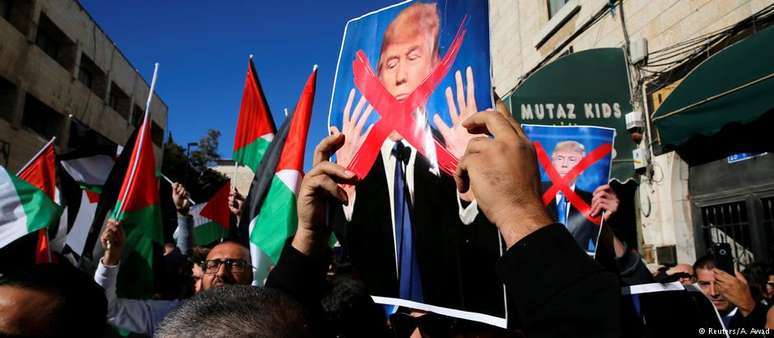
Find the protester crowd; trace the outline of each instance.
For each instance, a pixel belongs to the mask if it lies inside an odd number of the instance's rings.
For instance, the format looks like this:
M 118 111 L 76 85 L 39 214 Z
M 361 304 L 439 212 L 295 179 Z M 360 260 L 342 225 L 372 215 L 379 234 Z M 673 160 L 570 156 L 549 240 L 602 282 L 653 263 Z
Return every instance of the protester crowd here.
M 0 335 L 11 337 L 99 337 L 128 333 L 159 337 L 577 337 L 669 336 L 686 324 L 698 336 L 705 332 L 685 318 L 675 317 L 664 323 L 647 319 L 671 307 L 669 302 L 660 303 L 663 308 L 647 308 L 644 297 L 633 306 L 625 287 L 644 284 L 672 285 L 679 281 L 686 289 L 700 290 L 717 310 L 717 330 L 728 329 L 733 334 L 757 334 L 774 325 L 774 310 L 768 310 L 774 296 L 774 274 L 763 266 L 751 265 L 734 276 L 718 268 L 714 255 L 701 256 L 693 265 L 682 264 L 650 274 L 639 255 L 613 236 L 616 264 L 605 267 L 583 252 L 566 229 L 548 216 L 540 200 L 535 152 L 518 123 L 506 113 L 487 111 L 469 117 L 463 124 L 473 133 L 492 135 L 471 140 L 455 174 L 458 191 L 474 193 L 481 211 L 499 230 L 508 249 L 497 263 L 497 273 L 508 292 L 509 330 L 411 309 L 403 309 L 389 316 L 369 296 L 368 288 L 342 257 L 337 257 L 328 245 L 331 233 L 326 210 L 332 205 L 348 204 L 348 197 L 340 185 L 354 183 L 354 174 L 327 159 L 345 142 L 343 134 L 334 134 L 322 140 L 315 149 L 313 168 L 304 176 L 297 198 L 298 230 L 288 241 L 264 285 L 252 286 L 253 276 L 249 249 L 238 241 L 227 239 L 209 248 L 194 247 L 186 188 L 176 183 L 171 191 L 179 217 L 175 241 L 165 248 L 164 286 L 153 299 L 125 299 L 116 296 L 116 280 L 127 240 L 121 223 L 110 219 L 99 239 L 105 251 L 92 278 L 66 263 L 37 265 L 0 277 Z M 614 190 L 606 186 L 595 192 L 594 204 L 609 217 L 617 211 L 618 200 Z M 234 190 L 229 201 L 232 212 L 238 216 L 243 198 Z M 700 319 L 696 325 L 714 325 L 712 317 Z

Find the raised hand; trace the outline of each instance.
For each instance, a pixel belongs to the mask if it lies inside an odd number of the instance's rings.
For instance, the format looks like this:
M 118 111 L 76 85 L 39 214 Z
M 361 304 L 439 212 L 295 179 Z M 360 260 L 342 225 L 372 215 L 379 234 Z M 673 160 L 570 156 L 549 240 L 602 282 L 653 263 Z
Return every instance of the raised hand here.
M 591 209 L 590 216 L 596 216 L 599 212 L 605 211 L 603 218 L 606 221 L 614 214 L 616 213 L 619 205 L 619 200 L 614 190 L 607 184 L 605 184 L 596 188 L 592 194 Z
M 326 219 L 329 203 L 334 202 L 348 203 L 347 193 L 338 184 L 354 184 L 355 175 L 341 166 L 328 161 L 329 157 L 345 143 L 345 136 L 341 134 L 336 134 L 327 137 L 318 144 L 315 150 L 312 169 L 304 177 L 300 185 L 297 202 L 298 228 L 291 245 L 301 252 L 307 255 L 321 252 L 326 246 L 331 231 Z
M 238 216 L 241 214 L 241 210 L 245 199 L 238 191 L 234 186 L 229 196 L 228 203 L 230 212 L 236 216 Z
M 123 249 L 125 240 L 125 236 L 120 222 L 113 219 L 109 219 L 101 236 L 100 237 L 100 242 L 105 251 L 103 255 L 102 262 L 104 265 L 114 266 L 119 263 Z
M 172 183 L 172 195 L 173 201 L 178 212 L 183 215 L 187 214 L 190 207 L 189 197 L 188 193 L 182 184 L 176 183 Z
M 470 141 L 465 152 L 460 161 L 455 176 L 458 191 L 462 193 L 472 190 L 477 198 L 478 204 L 485 216 L 498 227 L 509 248 L 522 238 L 544 226 L 552 223 L 542 204 L 539 193 L 539 175 L 534 148 L 517 122 L 504 114 L 493 111 L 488 111 L 475 114 L 461 123 L 473 134 L 489 134 L 494 137 L 478 137 Z
M 452 124 L 450 128 L 437 113 L 433 116 L 433 121 L 437 128 L 444 138 L 446 147 L 456 158 L 461 158 L 464 153 L 469 141 L 476 137 L 476 136 L 468 132 L 466 128 L 462 126 L 462 122 L 479 111 L 475 99 L 475 88 L 473 75 L 471 67 L 466 67 L 466 77 L 467 85 L 463 89 L 463 82 L 461 72 L 457 70 L 455 74 L 456 86 L 456 102 L 451 88 L 447 87 L 445 92 L 448 109 Z
M 756 304 L 752 296 L 748 285 L 741 274 L 737 272 L 737 278 L 731 275 L 722 270 L 716 268 L 713 269 L 715 281 L 715 286 L 718 292 L 726 298 L 731 303 L 738 307 L 744 316 L 748 315 L 753 311 Z
M 347 167 L 351 161 L 373 126 L 369 126 L 363 134 L 363 128 L 373 110 L 372 106 L 366 102 L 365 97 L 361 97 L 352 111 L 352 105 L 355 95 L 355 90 L 351 89 L 348 99 L 343 112 L 342 130 L 341 131 L 335 126 L 330 127 L 331 134 L 343 134 L 345 138 L 344 142 L 336 153 L 336 163 L 341 166 Z

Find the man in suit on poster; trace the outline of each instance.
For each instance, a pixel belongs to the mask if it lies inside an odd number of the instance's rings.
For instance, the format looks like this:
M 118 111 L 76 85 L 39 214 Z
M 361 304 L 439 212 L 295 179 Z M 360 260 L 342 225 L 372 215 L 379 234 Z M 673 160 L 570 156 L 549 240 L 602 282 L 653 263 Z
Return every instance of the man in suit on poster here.
M 596 251 L 597 241 L 597 237 L 599 226 L 587 219 L 567 198 L 561 190 L 559 190 L 553 200 L 545 206 L 550 216 L 554 218 L 557 222 L 565 225 L 581 247 L 588 252 L 593 253 Z M 553 167 L 559 175 L 563 177 L 575 167 L 585 156 L 585 147 L 579 142 L 572 140 L 557 142 L 551 154 L 551 162 Z M 577 188 L 574 180 L 569 187 L 584 201 L 589 205 L 592 205 L 593 193 Z M 542 182 L 542 192 L 544 192 L 549 189 L 553 183 L 549 182 Z
M 496 276 L 494 263 L 500 255 L 499 236 L 496 227 L 478 213 L 477 205 L 470 197 L 457 194 L 453 178 L 440 172 L 436 165 L 423 156 L 397 132 L 393 131 L 383 143 L 371 170 L 356 186 L 344 187 L 349 197 L 348 203 L 334 215 L 334 229 L 354 267 L 374 296 L 406 299 L 420 303 L 504 315 L 503 289 Z M 439 61 L 439 37 L 440 21 L 436 5 L 431 3 L 414 3 L 401 11 L 385 30 L 378 65 L 378 77 L 389 93 L 399 100 L 406 99 L 431 72 Z M 459 122 L 477 112 L 474 94 L 472 70 L 466 70 L 467 95 L 462 93 L 462 77 L 459 71 L 455 73 L 458 93 L 456 104 L 450 87 L 445 92 L 453 124 L 450 128 L 436 114 L 434 121 L 438 130 L 433 132 L 454 155 L 461 156 L 472 136 Z M 363 97 L 352 107 L 355 93 L 352 89 L 343 112 L 342 131 L 345 135 L 345 144 L 336 154 L 338 165 L 347 166 L 370 129 L 362 130 L 373 109 Z M 415 114 L 422 127 L 427 128 L 427 113 L 422 105 Z M 332 127 L 332 133 L 339 133 L 338 128 Z

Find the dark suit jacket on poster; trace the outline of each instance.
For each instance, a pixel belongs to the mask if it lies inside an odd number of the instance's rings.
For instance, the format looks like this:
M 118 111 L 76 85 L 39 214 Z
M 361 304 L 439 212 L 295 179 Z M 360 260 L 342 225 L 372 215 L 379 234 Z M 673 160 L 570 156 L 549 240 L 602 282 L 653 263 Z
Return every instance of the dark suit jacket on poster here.
M 591 241 L 596 247 L 597 236 L 600 227 L 590 221 L 579 212 L 573 204 L 570 204 L 570 209 L 568 214 L 566 227 L 573 236 L 582 249 L 587 250 L 589 241 Z M 558 221 L 557 212 L 557 204 L 554 196 L 551 201 L 546 207 L 547 212 L 554 220 Z M 579 189 L 576 186 L 575 193 L 589 205 L 591 205 L 592 193 Z M 551 183 L 547 182 L 541 182 L 541 195 L 550 188 Z
M 495 264 L 500 255 L 500 241 L 497 228 L 480 212 L 473 223 L 464 226 L 459 217 L 456 190 L 453 178 L 443 174 L 439 177 L 429 172 L 430 164 L 418 153 L 414 165 L 414 190 L 413 223 L 415 252 L 419 264 L 425 304 L 504 316 L 503 286 L 497 278 Z M 357 274 L 362 278 L 372 295 L 397 298 L 399 292 L 389 195 L 382 157 L 378 155 L 368 175 L 356 185 L 356 194 L 351 221 L 347 222 L 342 209 L 337 207 L 333 217 L 334 230 Z

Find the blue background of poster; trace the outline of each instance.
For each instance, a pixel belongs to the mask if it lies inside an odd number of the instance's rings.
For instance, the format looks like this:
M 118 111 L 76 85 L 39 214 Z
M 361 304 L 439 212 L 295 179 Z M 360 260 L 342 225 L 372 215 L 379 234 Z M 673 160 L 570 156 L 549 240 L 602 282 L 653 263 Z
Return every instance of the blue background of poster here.
M 468 15 L 467 32 L 459 53 L 450 71 L 431 96 L 427 104 L 428 121 L 433 128 L 432 118 L 436 112 L 451 127 L 451 120 L 448 114 L 448 107 L 444 92 L 447 87 L 451 87 L 456 96 L 456 85 L 453 74 L 460 70 L 465 85 L 465 70 L 468 65 L 472 67 L 475 83 L 477 107 L 479 111 L 492 108 L 490 68 L 488 2 L 482 1 L 457 0 L 437 2 L 441 23 L 439 55 L 443 57 L 454 38 L 463 16 Z M 372 68 L 376 71 L 383 37 L 383 33 L 395 16 L 414 2 L 406 2 L 358 19 L 354 19 L 347 24 L 332 95 L 329 113 L 329 124 L 341 128 L 343 112 L 350 90 L 355 87 L 353 82 L 352 63 L 358 50 L 362 49 L 369 59 Z M 371 114 L 364 130 L 379 119 L 378 114 Z M 354 99 L 353 106 L 362 95 L 358 92 Z
M 531 141 L 536 141 L 540 142 L 550 158 L 554 147 L 556 143 L 567 140 L 574 140 L 584 145 L 587 154 L 599 146 L 606 143 L 613 144 L 615 136 L 615 130 L 610 128 L 583 126 L 554 126 L 532 125 L 522 125 L 523 129 Z M 609 155 L 596 162 L 584 171 L 576 180 L 576 188 L 590 192 L 593 192 L 597 187 L 608 183 L 611 164 L 611 156 Z M 551 182 L 546 174 L 544 169 L 540 166 L 541 182 Z

